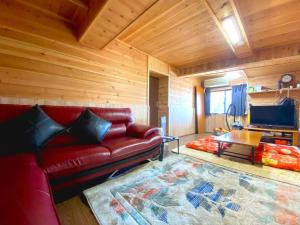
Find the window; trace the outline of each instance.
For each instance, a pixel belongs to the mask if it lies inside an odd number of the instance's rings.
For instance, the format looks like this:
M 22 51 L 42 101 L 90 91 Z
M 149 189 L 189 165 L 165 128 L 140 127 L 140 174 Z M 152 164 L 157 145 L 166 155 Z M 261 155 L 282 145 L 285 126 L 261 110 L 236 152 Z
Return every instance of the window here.
M 230 104 L 231 104 L 232 92 L 231 90 L 223 90 L 221 91 L 213 91 L 211 92 L 210 101 L 210 113 L 213 114 L 225 114 Z

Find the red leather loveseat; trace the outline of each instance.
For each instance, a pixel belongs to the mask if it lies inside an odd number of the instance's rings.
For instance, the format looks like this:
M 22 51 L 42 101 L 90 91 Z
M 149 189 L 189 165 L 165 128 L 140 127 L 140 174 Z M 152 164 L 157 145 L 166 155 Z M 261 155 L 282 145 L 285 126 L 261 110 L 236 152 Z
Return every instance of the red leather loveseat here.
M 160 152 L 161 137 L 157 128 L 134 124 L 131 110 L 127 108 L 96 108 L 90 107 L 89 109 L 97 115 L 106 120 L 111 122 L 112 126 L 100 144 L 82 144 L 80 140 L 66 132 L 56 137 L 50 141 L 40 153 L 38 158 L 33 154 L 27 153 L 0 157 L 0 178 L 2 182 L 0 188 L 1 197 L 0 212 L 1 224 L 6 225 L 57 225 L 59 222 L 53 201 L 51 189 L 57 191 L 68 187 L 72 187 L 103 175 L 108 174 L 118 169 L 138 163 L 158 155 Z M 70 126 L 80 115 L 85 109 L 85 107 L 51 106 L 40 106 L 50 117 L 58 123 L 66 127 Z M 20 115 L 31 107 L 26 105 L 16 105 L 2 104 L 0 107 L 0 124 Z

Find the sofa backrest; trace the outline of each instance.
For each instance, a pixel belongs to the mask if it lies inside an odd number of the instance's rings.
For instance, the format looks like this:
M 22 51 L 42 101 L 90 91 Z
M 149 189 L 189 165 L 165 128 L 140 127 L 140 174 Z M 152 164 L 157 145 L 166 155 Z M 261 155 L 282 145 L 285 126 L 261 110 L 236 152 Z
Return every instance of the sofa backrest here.
M 132 114 L 130 108 L 108 108 L 88 107 L 92 111 L 97 115 L 102 118 L 112 123 L 112 127 L 108 132 L 105 137 L 105 139 L 108 139 L 125 135 L 127 128 L 129 124 L 133 123 L 133 119 Z M 86 107 L 76 106 L 58 106 L 42 105 L 41 108 L 54 120 L 58 123 L 66 127 L 70 126 L 80 115 L 86 108 Z M 32 107 L 31 105 L 0 104 L 0 123 L 7 121 L 16 117 L 20 115 L 24 112 Z M 68 134 L 64 134 L 57 137 L 52 140 L 48 145 L 68 145 L 78 143 L 79 140 Z

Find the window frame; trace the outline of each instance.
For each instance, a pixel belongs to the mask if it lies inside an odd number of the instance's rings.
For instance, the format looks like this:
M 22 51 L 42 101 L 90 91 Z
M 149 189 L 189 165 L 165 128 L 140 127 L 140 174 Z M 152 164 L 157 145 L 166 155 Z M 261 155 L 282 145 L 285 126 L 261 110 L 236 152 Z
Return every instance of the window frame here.
M 211 111 L 211 104 L 212 102 L 210 98 L 210 114 L 213 115 L 222 115 L 226 114 L 226 109 L 227 111 L 226 104 L 226 100 L 227 94 L 225 93 L 229 91 L 231 92 L 231 96 L 232 96 L 232 89 L 231 87 L 226 87 L 224 88 L 219 88 L 211 89 L 211 93 L 216 92 L 223 92 L 223 97 L 224 95 L 223 102 L 223 112 L 221 113 L 216 113 Z M 232 97 L 231 97 L 230 101 L 230 105 L 232 101 Z

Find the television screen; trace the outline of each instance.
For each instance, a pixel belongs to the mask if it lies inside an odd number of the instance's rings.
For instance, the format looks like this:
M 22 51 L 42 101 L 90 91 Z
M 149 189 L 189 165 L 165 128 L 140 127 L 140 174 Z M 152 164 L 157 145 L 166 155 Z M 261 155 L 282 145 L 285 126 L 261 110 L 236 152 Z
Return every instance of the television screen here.
M 296 115 L 295 106 L 293 105 L 278 105 L 274 106 L 250 106 L 250 124 L 253 125 L 281 127 L 292 128 L 296 128 L 297 124 L 296 119 Z

